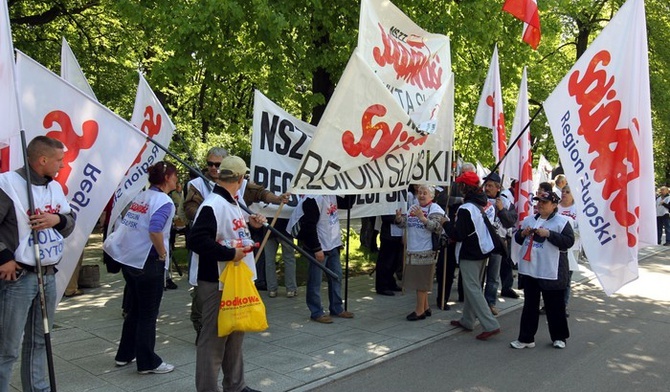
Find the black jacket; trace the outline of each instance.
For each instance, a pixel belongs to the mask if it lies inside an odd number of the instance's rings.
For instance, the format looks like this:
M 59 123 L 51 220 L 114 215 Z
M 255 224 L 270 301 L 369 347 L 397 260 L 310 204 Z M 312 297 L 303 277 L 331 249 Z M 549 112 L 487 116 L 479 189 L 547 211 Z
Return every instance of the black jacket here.
M 469 211 L 460 207 L 456 214 L 455 221 L 446 222 L 443 226 L 450 240 L 457 242 L 463 242 L 460 250 L 459 259 L 476 260 L 481 260 L 488 257 L 489 253 L 484 254 L 481 251 L 478 238 L 484 236 L 489 236 L 488 231 L 475 235 L 471 235 L 475 232 L 475 227 Z M 465 194 L 464 203 L 472 203 L 479 208 L 483 208 L 488 202 L 486 195 L 482 192 Z

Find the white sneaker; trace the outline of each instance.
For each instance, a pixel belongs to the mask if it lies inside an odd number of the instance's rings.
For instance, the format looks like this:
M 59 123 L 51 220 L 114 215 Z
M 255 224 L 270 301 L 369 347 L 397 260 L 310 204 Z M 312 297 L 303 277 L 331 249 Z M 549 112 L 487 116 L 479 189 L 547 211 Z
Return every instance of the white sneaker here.
M 288 298 L 292 298 L 297 296 L 297 291 L 293 290 L 294 291 L 287 291 L 286 296 Z
M 174 370 L 174 365 L 168 364 L 164 362 L 162 362 L 157 368 L 149 370 L 139 371 L 138 372 L 138 373 L 143 374 L 163 374 L 171 372 Z
M 131 363 L 136 361 L 136 359 L 132 359 L 131 361 L 122 361 L 116 360 L 115 363 L 117 367 L 122 367 L 127 365 Z
M 565 341 L 561 340 L 555 340 L 553 343 L 553 347 L 559 349 L 563 349 L 567 346 L 566 345 Z
M 271 290 L 273 291 L 269 291 L 268 294 L 270 298 L 274 298 L 277 297 L 278 294 L 276 290 Z
M 535 347 L 535 343 L 534 342 L 526 343 L 520 342 L 519 340 L 515 340 L 515 341 L 510 342 L 510 346 L 515 349 L 533 348 Z

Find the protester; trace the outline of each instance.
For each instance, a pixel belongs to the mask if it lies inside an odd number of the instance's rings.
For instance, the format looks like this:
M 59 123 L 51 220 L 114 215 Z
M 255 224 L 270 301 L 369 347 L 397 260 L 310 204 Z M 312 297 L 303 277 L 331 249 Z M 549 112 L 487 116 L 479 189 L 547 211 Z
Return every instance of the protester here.
M 329 315 L 325 314 L 321 301 L 320 290 L 321 292 L 322 270 L 312 263 L 308 264 L 308 274 L 306 292 L 306 301 L 310 314 L 310 319 L 320 323 L 329 324 L 333 322 L 332 317 L 338 317 L 347 319 L 354 318 L 354 313 L 344 310 L 341 289 L 342 268 L 340 258 L 340 252 L 342 245 L 338 208 L 351 208 L 348 200 L 331 195 L 305 196 L 295 209 L 288 224 L 287 230 L 294 232 L 294 226 L 299 225 L 298 236 L 300 243 L 317 261 L 336 274 L 340 280 L 329 278 L 328 283 Z
M 196 298 L 202 316 L 200 337 L 197 342 L 195 380 L 196 390 L 200 392 L 218 391 L 219 370 L 223 371 L 223 391 L 256 392 L 244 383 L 243 347 L 244 333 L 236 331 L 227 336 L 219 337 L 217 327 L 219 308 L 223 288 L 218 279 L 227 262 L 236 262 L 243 261 L 255 275 L 256 268 L 251 247 L 231 248 L 222 245 L 216 240 L 225 239 L 252 239 L 246 220 L 253 227 L 259 228 L 267 221 L 262 215 L 256 214 L 248 216 L 240 208 L 236 196 L 243 185 L 248 168 L 241 158 L 234 156 L 228 156 L 221 160 L 215 186 L 202 203 L 197 212 L 187 241 L 188 248 L 193 251 L 198 260 L 197 276 L 198 294 Z
M 485 223 L 483 209 L 487 202 L 486 196 L 479 187 L 480 178 L 473 172 L 467 172 L 455 179 L 464 198 L 464 202 L 458 209 L 455 222 L 445 222 L 444 227 L 449 238 L 457 242 L 456 249 L 456 256 L 459 263 L 460 273 L 463 277 L 464 294 L 465 298 L 462 316 L 460 320 L 452 320 L 450 324 L 470 331 L 474 330 L 475 318 L 479 319 L 484 331 L 475 337 L 480 340 L 486 340 L 501 332 L 500 325 L 491 313 L 481 288 L 481 279 L 487 259 L 494 247 L 493 241 Z
M 297 296 L 296 266 L 296 260 L 293 247 L 285 240 L 271 232 L 268 237 L 265 246 L 264 251 L 267 288 L 269 297 L 273 298 L 277 297 L 278 293 L 277 268 L 276 261 L 277 252 L 280 244 L 282 251 L 282 260 L 284 268 L 284 281 L 287 298 L 293 298 Z M 288 219 L 278 218 L 274 227 L 282 233 L 289 241 L 293 241 L 292 236 L 286 230 Z
M 497 173 L 493 172 L 484 178 L 484 191 L 488 200 L 488 204 L 483 210 L 495 228 L 497 233 L 502 243 L 505 243 L 508 229 L 514 227 L 518 219 L 518 215 L 513 204 L 508 198 L 501 195 L 501 178 Z M 489 256 L 486 273 L 484 293 L 491 312 L 495 317 L 499 312 L 496 306 L 498 287 L 498 281 L 500 278 L 500 270 L 504 255 L 493 253 Z
M 198 209 L 204 199 L 211 193 L 212 183 L 218 179 L 219 175 L 219 168 L 223 159 L 228 156 L 227 150 L 222 147 L 213 147 L 207 152 L 206 159 L 207 171 L 204 176 L 207 178 L 198 177 L 190 181 L 187 186 L 187 195 L 184 201 L 184 212 L 189 222 L 194 219 Z M 285 193 L 278 196 L 269 191 L 262 186 L 249 181 L 245 178 L 240 188 L 235 196 L 245 205 L 250 205 L 256 202 L 262 202 L 278 204 L 282 202 L 288 202 L 291 193 Z M 193 287 L 192 294 L 192 302 L 190 319 L 196 332 L 196 345 L 200 333 L 201 325 L 201 311 L 197 307 L 198 301 L 196 301 L 197 293 L 197 274 L 198 264 L 191 261 L 189 268 L 189 282 Z M 257 282 L 258 289 L 267 289 L 264 275 L 261 283 Z M 263 258 L 263 273 L 265 260 Z
M 32 230 L 37 230 L 46 239 L 40 242 L 40 248 L 52 250 L 42 253 L 40 261 L 42 268 L 45 301 L 48 320 L 48 329 L 52 328 L 57 298 L 55 275 L 57 265 L 63 254 L 64 238 L 74 231 L 75 217 L 59 183 L 53 180 L 63 166 L 64 146 L 60 141 L 43 136 L 37 136 L 29 143 L 26 150 L 28 163 L 17 171 L 0 173 L 0 321 L 0 391 L 9 391 L 13 365 L 19 357 L 19 349 L 22 345 L 21 382 L 24 391 L 35 390 L 49 390 L 49 384 L 44 324 L 40 307 L 37 265 L 32 240 Z M 34 205 L 34 213 L 30 214 L 27 190 L 27 176 L 29 170 L 31 189 Z
M 551 339 L 555 348 L 562 349 L 566 347 L 566 341 L 569 335 L 565 304 L 565 293 L 568 280 L 569 269 L 567 251 L 574 243 L 574 234 L 567 218 L 557 213 L 559 198 L 554 192 L 541 191 L 534 199 L 538 201 L 538 214 L 527 217 L 515 235 L 515 241 L 522 246 L 519 251 L 519 273 L 523 281 L 524 301 L 518 339 L 510 343 L 511 347 L 516 349 L 531 348 L 535 346 L 535 335 L 539 325 L 540 295 L 544 300 L 548 326 Z
M 657 235 L 657 244 L 661 246 L 663 234 L 665 230 L 665 243 L 662 245 L 669 246 L 670 244 L 670 192 L 668 187 L 664 186 L 659 188 L 659 193 L 656 197 Z
M 511 257 L 511 253 L 512 237 L 514 229 L 508 229 L 505 238 L 505 243 L 507 246 L 507 254 L 503 255 L 500 270 L 500 274 L 501 292 L 499 296 L 509 298 L 516 299 L 520 298 L 513 288 L 514 282 L 513 270 L 514 268 L 514 263 Z M 505 191 L 501 192 L 501 196 L 506 197 L 514 206 L 515 202 L 515 198 L 514 195 L 518 193 L 518 182 L 513 179 L 509 188 Z M 518 219 L 518 210 L 517 212 L 517 221 Z
M 126 283 L 125 300 L 128 301 L 127 314 L 124 321 L 120 343 L 115 359 L 117 366 L 126 366 L 136 359 L 137 369 L 140 374 L 159 374 L 168 373 L 174 370 L 174 366 L 163 361 L 155 352 L 156 324 L 163 293 L 165 272 L 169 269 L 169 238 L 175 207 L 168 194 L 175 189 L 178 181 L 176 167 L 171 163 L 163 161 L 150 166 L 148 170 L 148 179 L 150 187 L 136 196 L 114 232 L 110 234 L 103 244 L 103 250 L 113 259 L 122 265 L 122 272 Z
M 380 217 L 382 223 L 380 231 L 380 242 L 379 251 L 375 266 L 375 289 L 378 294 L 388 296 L 394 296 L 396 291 L 402 290 L 398 285 L 394 277 L 394 273 L 398 270 L 398 266 L 402 266 L 404 246 L 403 241 L 403 230 L 399 226 L 395 224 L 395 215 L 385 215 Z
M 442 233 L 441 220 L 444 215 L 444 210 L 434 202 L 435 188 L 429 185 L 419 185 L 415 194 L 417 202 L 409 207 L 407 215 L 403 215 L 399 208 L 396 212 L 395 223 L 401 227 L 406 227 L 407 233 L 407 248 L 405 264 L 403 275 L 403 286 L 406 291 L 414 290 L 416 294 L 415 310 L 405 318 L 409 321 L 422 320 L 432 315 L 428 302 L 428 292 L 432 290 L 437 254 L 432 248 L 432 233 Z
M 565 305 L 567 309 L 571 292 L 571 283 L 573 272 L 579 270 L 578 260 L 581 249 L 581 243 L 579 233 L 579 228 L 577 220 L 577 215 L 578 211 L 575 203 L 573 194 L 569 185 L 565 185 L 562 189 L 560 204 L 558 206 L 558 214 L 567 217 L 573 229 L 574 237 L 574 243 L 568 252 L 569 270 L 568 281 L 565 296 Z M 567 310 L 566 311 L 566 316 L 569 317 Z
M 568 184 L 566 176 L 563 174 L 559 174 L 554 177 L 554 185 L 553 192 L 557 194 L 558 196 L 561 192 L 563 187 Z

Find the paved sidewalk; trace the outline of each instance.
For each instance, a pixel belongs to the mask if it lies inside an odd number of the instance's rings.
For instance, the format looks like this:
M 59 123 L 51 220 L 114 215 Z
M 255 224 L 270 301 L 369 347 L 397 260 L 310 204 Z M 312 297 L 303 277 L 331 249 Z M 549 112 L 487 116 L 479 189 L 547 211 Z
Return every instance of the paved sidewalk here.
M 414 309 L 414 294 L 385 297 L 374 293 L 374 278 L 364 275 L 349 279 L 348 309 L 357 315 L 353 320 L 337 319 L 330 326 L 310 321 L 302 286 L 297 298 L 286 298 L 282 289 L 278 298 L 269 298 L 266 292 L 261 292 L 268 314 L 269 329 L 261 333 L 250 333 L 245 336 L 244 354 L 246 381 L 250 387 L 264 391 L 300 391 L 313 389 L 333 379 L 338 378 L 458 332 L 448 321 L 459 317 L 463 304 L 452 304 L 452 311 L 442 311 L 433 307 L 433 317 L 421 321 L 407 322 L 404 317 Z M 186 277 L 175 279 L 179 289 L 165 292 L 158 321 L 157 352 L 165 361 L 177 367 L 172 373 L 160 375 L 139 375 L 133 365 L 118 369 L 113 364 L 122 325 L 121 300 L 124 282 L 121 274 L 108 275 L 97 258 L 89 257 L 87 252 L 84 264 L 100 264 L 102 287 L 87 290 L 85 295 L 63 299 L 57 310 L 52 338 L 58 390 L 63 392 L 102 391 L 108 392 L 125 391 L 169 392 L 194 390 L 195 356 L 195 333 L 189 319 L 191 297 Z M 502 315 L 521 307 L 523 301 L 501 298 L 499 304 Z M 583 264 L 582 270 L 573 277 L 576 282 L 594 277 Z M 642 250 L 640 258 L 664 251 L 669 248 L 652 247 Z M 17 363 L 12 383 L 13 391 L 18 391 L 20 386 Z M 430 295 L 430 303 L 434 304 L 436 296 Z M 456 294 L 452 292 L 451 299 L 457 299 Z M 321 297 L 327 301 L 326 291 Z

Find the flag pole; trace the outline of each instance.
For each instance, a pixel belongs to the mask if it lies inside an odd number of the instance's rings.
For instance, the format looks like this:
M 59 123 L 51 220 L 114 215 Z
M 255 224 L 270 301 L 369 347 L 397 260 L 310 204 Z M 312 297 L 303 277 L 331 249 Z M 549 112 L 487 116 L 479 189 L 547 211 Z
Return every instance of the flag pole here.
M 517 143 L 523 134 L 528 130 L 530 125 L 544 108 L 541 102 L 540 106 L 514 140 L 509 144 L 507 149 L 505 153 L 501 158 L 491 170 L 491 173 L 494 173 L 500 166 L 504 160 L 508 155 L 511 151 L 513 146 Z
M 44 280 L 44 275 L 41 263 L 37 229 L 32 228 L 33 247 L 35 259 L 35 265 L 37 272 L 39 300 L 42 318 L 47 359 L 50 388 L 52 392 L 56 392 L 56 382 L 53 355 L 50 334 L 50 326 L 49 322 L 45 295 Z M 25 130 L 20 131 L 23 152 L 22 150 L 26 171 L 27 195 L 28 195 L 29 213 L 31 215 L 35 214 L 34 200 L 32 190 L 30 167 L 27 155 L 27 145 L 25 135 Z
M 340 278 L 332 271 L 319 262 L 309 253 L 300 247 L 294 244 L 292 240 L 286 237 L 283 233 L 266 222 L 262 225 L 278 237 L 283 240 L 302 255 L 313 264 L 324 271 L 328 277 L 340 282 Z M 135 127 L 132 127 L 147 140 L 151 142 L 165 152 L 171 157 L 188 169 L 192 171 L 202 178 L 207 186 L 211 188 L 210 180 L 198 169 L 187 163 L 182 159 L 160 143 L 140 130 Z M 250 215 L 254 214 L 249 208 L 242 203 L 238 203 L 240 208 Z

